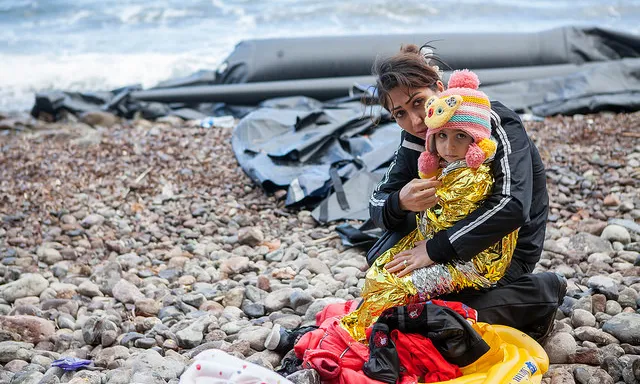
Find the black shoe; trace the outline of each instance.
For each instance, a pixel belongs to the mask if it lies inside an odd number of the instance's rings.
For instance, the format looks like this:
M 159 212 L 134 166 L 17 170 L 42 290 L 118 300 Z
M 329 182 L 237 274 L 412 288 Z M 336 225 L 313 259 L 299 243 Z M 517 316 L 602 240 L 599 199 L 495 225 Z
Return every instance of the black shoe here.
M 302 369 L 301 365 L 302 365 L 303 361 L 297 358 L 297 357 L 293 350 L 291 350 L 286 354 L 282 360 L 281 365 L 276 371 L 279 374 L 286 377 Z
M 369 360 L 365 362 L 362 369 L 366 376 L 375 380 L 390 384 L 395 384 L 400 376 L 400 363 L 395 344 L 390 336 L 390 331 L 388 325 L 381 323 L 375 323 L 372 328 L 371 334 L 369 340 L 369 349 L 370 353 Z
M 308 332 L 318 329 L 318 326 L 312 326 L 300 327 L 292 330 L 288 330 L 282 327 L 278 324 L 275 324 L 272 329 L 271 333 L 266 338 L 264 345 L 266 349 L 282 353 L 292 350 L 295 345 L 302 335 L 306 334 Z
M 540 327 L 541 332 L 541 336 L 535 337 L 537 342 L 542 345 L 546 340 L 553 330 L 555 323 L 555 311 L 550 315 L 548 320 L 544 326 Z M 556 310 L 563 302 L 567 289 L 567 282 L 565 278 L 559 274 L 555 274 L 558 280 L 558 287 L 557 296 L 558 300 Z

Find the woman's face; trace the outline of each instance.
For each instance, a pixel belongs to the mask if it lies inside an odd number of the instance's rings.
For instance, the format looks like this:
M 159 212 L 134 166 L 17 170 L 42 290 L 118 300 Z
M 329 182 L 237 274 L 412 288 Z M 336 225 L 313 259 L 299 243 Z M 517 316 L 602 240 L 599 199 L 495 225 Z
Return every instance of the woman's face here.
M 445 89 L 441 81 L 437 81 L 437 91 L 427 88 L 417 88 L 411 89 L 404 86 L 400 86 L 393 89 L 389 93 L 390 100 L 389 107 L 393 116 L 400 127 L 409 133 L 420 138 L 425 139 L 427 130 L 424 120 L 426 115 L 425 110 L 425 102 L 432 96 L 437 95 Z

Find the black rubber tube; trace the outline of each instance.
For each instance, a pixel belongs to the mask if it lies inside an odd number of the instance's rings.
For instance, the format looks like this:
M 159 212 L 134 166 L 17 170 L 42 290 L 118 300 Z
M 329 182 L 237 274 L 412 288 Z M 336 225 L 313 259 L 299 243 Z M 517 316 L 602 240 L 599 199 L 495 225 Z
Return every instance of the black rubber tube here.
M 238 84 L 227 84 L 155 89 L 131 92 L 131 97 L 137 100 L 163 102 L 221 102 L 240 105 L 255 105 L 265 100 L 278 97 L 295 96 L 306 96 L 322 101 L 347 96 L 353 84 L 370 85 L 376 80 L 373 76 L 353 76 L 349 77 L 275 81 Z M 591 66 L 597 65 L 600 63 L 588 63 L 581 65 L 570 64 L 524 67 L 481 69 L 475 70 L 481 81 L 481 87 L 515 81 L 566 75 Z M 446 81 L 450 72 L 445 72 Z
M 471 68 L 476 69 L 568 64 L 619 59 L 623 57 L 640 57 L 640 40 L 637 35 L 595 27 L 562 27 L 538 32 L 518 33 L 419 33 L 412 34 L 343 36 L 248 40 L 240 42 L 219 68 L 215 83 L 222 84 L 349 76 L 369 75 L 376 56 L 387 56 L 397 53 L 401 45 L 411 43 L 420 46 L 429 41 L 436 49 L 436 53 L 453 69 Z

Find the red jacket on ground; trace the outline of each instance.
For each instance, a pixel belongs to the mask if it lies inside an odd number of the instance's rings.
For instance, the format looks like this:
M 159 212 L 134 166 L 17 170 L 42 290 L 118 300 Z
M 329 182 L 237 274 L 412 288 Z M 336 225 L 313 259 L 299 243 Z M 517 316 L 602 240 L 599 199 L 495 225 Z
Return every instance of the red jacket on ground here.
M 396 330 L 391 332 L 391 338 L 395 342 L 396 348 L 400 361 L 400 365 L 407 370 L 401 373 L 401 378 L 407 376 L 410 382 L 417 382 L 419 378 L 423 377 L 422 382 L 429 383 L 445 381 L 453 379 L 463 375 L 458 367 L 446 361 L 433 345 L 431 340 L 419 334 L 404 334 Z

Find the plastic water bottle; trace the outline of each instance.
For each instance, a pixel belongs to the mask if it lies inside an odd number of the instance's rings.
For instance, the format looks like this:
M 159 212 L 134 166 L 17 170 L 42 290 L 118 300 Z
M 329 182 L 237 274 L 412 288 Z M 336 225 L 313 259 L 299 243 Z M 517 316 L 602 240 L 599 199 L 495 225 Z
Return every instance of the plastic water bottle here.
M 204 118 L 200 121 L 200 126 L 203 128 L 210 128 L 214 127 L 227 128 L 231 128 L 235 126 L 235 117 L 228 115 L 224 116 L 216 117 L 211 116 Z

